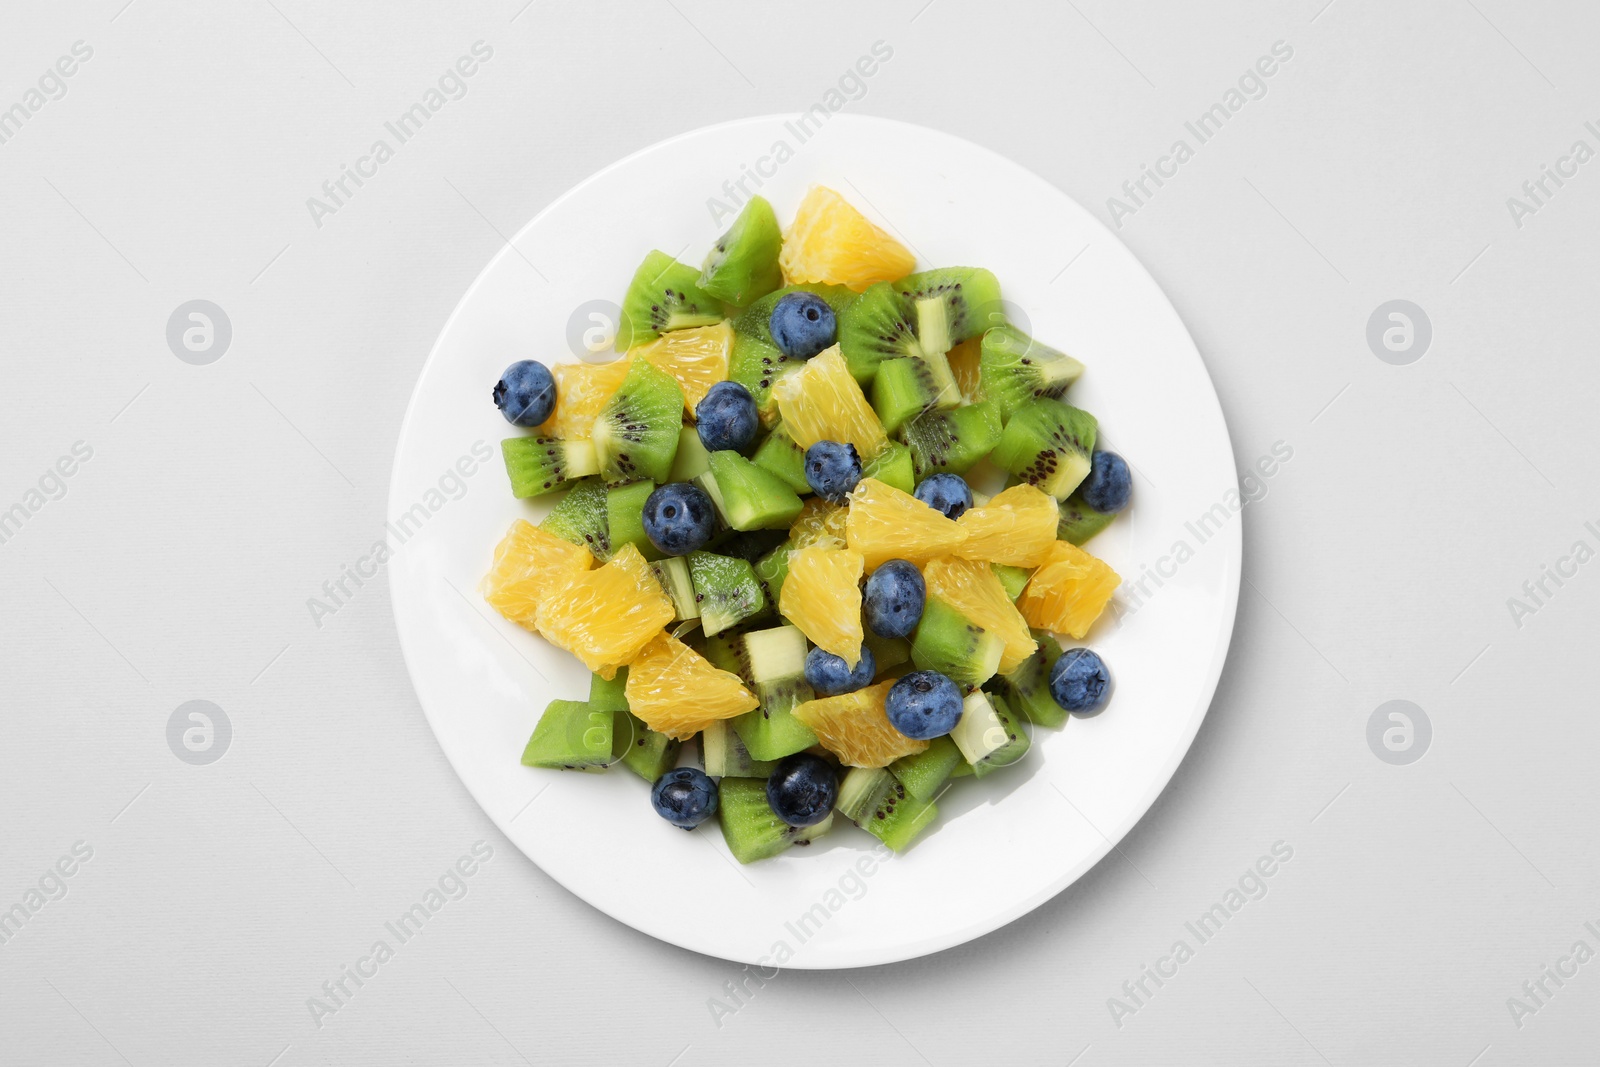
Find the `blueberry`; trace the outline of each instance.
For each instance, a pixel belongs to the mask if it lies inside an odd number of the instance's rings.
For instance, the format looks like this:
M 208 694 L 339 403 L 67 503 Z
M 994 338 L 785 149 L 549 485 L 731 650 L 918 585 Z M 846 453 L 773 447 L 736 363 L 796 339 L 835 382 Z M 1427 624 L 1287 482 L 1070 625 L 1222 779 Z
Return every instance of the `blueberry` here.
M 1063 652 L 1051 669 L 1049 683 L 1052 696 L 1064 710 L 1086 717 L 1095 715 L 1104 709 L 1111 687 L 1111 678 L 1105 663 L 1097 653 L 1085 648 L 1073 648 Z
M 774 307 L 769 322 L 769 327 L 773 340 L 782 352 L 791 359 L 808 359 L 834 344 L 837 331 L 836 317 L 832 308 L 819 296 L 806 292 L 792 292 L 780 298 Z
M 1090 473 L 1077 489 L 1084 503 L 1101 513 L 1115 513 L 1127 506 L 1131 495 L 1131 475 L 1126 461 L 1118 454 L 1108 451 L 1094 451 Z
M 908 636 L 914 631 L 922 616 L 926 592 L 925 580 L 915 566 L 906 560 L 894 559 L 881 564 L 867 581 L 863 602 L 864 617 L 867 625 L 878 637 L 901 638 Z
M 854 444 L 829 441 L 819 441 L 809 447 L 805 452 L 804 469 L 807 482 L 815 493 L 834 503 L 843 503 L 860 480 L 862 473 L 861 461 Z
M 556 403 L 556 386 L 551 372 L 540 362 L 524 359 L 509 366 L 494 387 L 492 394 L 494 402 L 508 421 L 517 426 L 528 427 L 538 426 L 550 418 Z
M 775 815 L 789 825 L 799 827 L 814 825 L 829 817 L 837 797 L 838 775 L 833 765 L 813 754 L 801 752 L 782 759 L 768 779 L 766 788 L 769 806 Z
M 719 796 L 717 784 L 699 768 L 679 768 L 665 773 L 656 780 L 651 791 L 651 802 L 658 814 L 672 824 L 686 830 L 691 830 L 714 814 L 718 807 Z
M 753 397 L 743 385 L 730 380 L 715 383 L 695 409 L 698 433 L 702 443 L 708 451 L 744 451 L 753 441 L 759 428 L 759 413 Z
M 960 476 L 949 473 L 939 473 L 929 476 L 917 485 L 914 493 L 915 497 L 951 519 L 959 518 L 974 502 L 969 485 Z
M 856 691 L 870 684 L 876 672 L 875 657 L 869 648 L 862 644 L 860 651 L 860 659 L 854 670 L 850 669 L 844 659 L 821 648 L 812 648 L 806 658 L 804 668 L 805 679 L 820 696 L 834 696 Z
M 963 700 L 959 689 L 947 676 L 934 671 L 922 670 L 906 674 L 891 687 L 886 699 L 887 718 L 897 731 L 912 739 L 925 740 L 947 734 L 959 723 L 963 709 Z
M 656 548 L 667 555 L 683 555 L 699 549 L 709 541 L 715 531 L 714 504 L 706 492 L 691 483 L 669 483 L 654 490 L 647 498 L 642 513 L 642 521 L 646 535 Z

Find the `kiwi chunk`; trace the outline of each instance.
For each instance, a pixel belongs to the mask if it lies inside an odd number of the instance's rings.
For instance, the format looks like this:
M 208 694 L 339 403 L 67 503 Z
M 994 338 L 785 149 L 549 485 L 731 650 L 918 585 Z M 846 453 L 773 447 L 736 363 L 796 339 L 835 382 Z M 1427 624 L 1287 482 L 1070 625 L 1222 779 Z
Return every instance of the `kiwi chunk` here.
M 578 482 L 539 524 L 540 528 L 565 540 L 587 547 L 597 560 L 604 562 L 614 555 L 609 536 L 609 528 L 607 490 L 599 478 L 589 478 Z
M 548 704 L 525 748 L 521 761 L 525 766 L 587 771 L 603 771 L 612 761 L 613 712 L 593 709 L 584 701 L 554 700 Z
M 624 544 L 633 543 L 647 560 L 659 559 L 662 555 L 646 535 L 642 519 L 645 502 L 656 487 L 654 482 L 645 481 L 608 489 L 606 499 L 608 531 L 613 551 L 620 550 Z
M 1005 740 L 985 758 L 972 762 L 974 775 L 980 778 L 998 769 L 1012 765 L 1021 760 L 1031 746 L 1031 739 L 1026 726 L 1025 718 L 1012 710 L 1002 697 L 996 694 L 979 693 L 989 701 L 1000 730 L 1004 732 Z
M 1097 430 L 1097 422 L 1093 415 L 1054 399 L 1041 398 L 1022 405 L 1012 414 L 991 455 L 993 462 L 1021 481 L 1034 485 L 1059 500 L 1066 500 L 1089 473 Z
M 627 708 L 613 712 L 613 735 L 612 754 L 614 761 L 620 761 L 647 782 L 651 783 L 676 765 L 681 747 L 681 742 L 651 730 Z
M 955 382 L 944 354 L 940 353 L 917 357 L 911 356 L 884 360 L 880 363 L 872 385 L 872 404 L 886 433 L 893 433 L 908 421 L 927 411 L 955 408 L 962 403 L 962 395 Z
M 634 360 L 625 379 L 594 421 L 592 437 L 601 475 L 611 487 L 643 480 L 665 482 L 673 465 L 682 426 L 683 391 L 675 379 L 643 359 Z
M 766 612 L 768 605 L 762 586 L 757 580 L 749 562 L 703 551 L 688 553 L 687 562 L 704 633 L 710 637 Z
M 1059 398 L 1083 373 L 1083 364 L 1071 356 L 1034 340 L 1013 325 L 991 327 L 982 336 L 979 372 L 983 397 L 997 402 L 1003 419 L 1008 419 L 1017 408 L 1032 400 L 1043 397 Z
M 743 385 L 755 400 L 764 425 L 771 426 L 779 419 L 776 403 L 771 396 L 771 386 L 778 379 L 802 368 L 806 361 L 787 357 L 773 340 L 770 330 L 771 314 L 778 301 L 789 293 L 800 291 L 817 294 L 841 316 L 843 308 L 855 299 L 856 294 L 844 287 L 820 284 L 803 284 L 783 288 L 768 294 L 749 306 L 733 319 L 734 340 L 729 359 L 729 378 Z
M 1003 435 L 997 407 L 990 402 L 985 401 L 948 411 L 930 411 L 912 420 L 901 429 L 900 436 L 910 450 L 914 475 L 917 482 L 938 472 L 965 473 L 994 448 Z
M 766 782 L 763 777 L 725 777 L 719 784 L 718 816 L 725 841 L 730 851 L 740 863 L 746 864 L 777 855 L 795 845 L 804 845 L 828 832 L 832 828 L 833 815 L 809 827 L 794 827 L 785 823 L 772 812 L 766 796 Z
M 678 446 L 667 481 L 672 482 L 689 481 L 708 470 L 709 451 L 705 448 L 699 437 L 698 428 L 692 425 L 685 425 L 680 429 Z
M 713 666 L 736 675 L 745 682 L 749 682 L 749 665 L 745 657 L 741 633 L 722 633 L 704 638 L 702 653 Z
M 689 620 L 700 618 L 700 609 L 688 563 L 681 557 L 668 557 L 651 563 L 651 571 L 674 604 L 676 621 Z
M 752 462 L 780 478 L 797 493 L 811 493 L 804 471 L 805 451 L 792 439 L 781 421 L 774 426 L 766 439 L 757 449 L 752 457 Z
M 931 802 L 912 796 L 906 786 L 887 770 L 880 768 L 853 768 L 840 783 L 835 809 L 881 840 L 896 852 L 905 851 L 914 837 L 936 818 L 937 810 Z
M 566 441 L 550 437 L 539 436 L 510 438 L 502 441 L 502 454 L 514 497 L 521 499 L 537 497 L 566 488 L 571 482 L 597 473 L 599 469 L 594 448 L 590 442 L 581 440 Z
M 999 579 L 1009 598 L 1014 601 L 1021 595 L 1032 575 L 1031 571 L 1025 568 L 994 563 L 990 567 Z
M 889 799 L 897 783 L 892 774 L 884 768 L 855 767 L 851 769 L 840 782 L 835 802 L 835 810 L 858 825 Z
M 781 229 L 772 206 L 763 197 L 755 196 L 748 201 L 728 231 L 719 238 L 705 260 L 698 281 L 700 289 L 715 298 L 742 308 L 783 285 L 778 261 L 782 243 Z
M 700 734 L 702 764 L 707 774 L 713 777 L 767 777 L 777 765 L 772 761 L 757 761 L 752 758 L 742 740 L 727 720 L 718 720 L 709 724 Z
M 931 740 L 927 749 L 920 753 L 903 757 L 890 764 L 889 769 L 911 797 L 919 801 L 932 801 L 940 791 L 956 766 L 964 761 L 964 757 L 949 736 L 941 736 Z
M 879 453 L 864 464 L 863 477 L 870 477 L 907 493 L 913 493 L 915 484 L 915 468 L 911 449 L 900 442 L 889 441 Z
M 882 637 L 873 632 L 870 627 L 864 627 L 864 643 L 873 654 L 879 678 L 896 668 L 911 662 L 910 642 L 903 638 L 888 638 Z
M 874 379 L 882 361 L 899 357 L 927 357 L 944 355 L 952 346 L 1004 322 L 999 284 L 992 272 L 979 268 L 952 267 L 913 274 L 895 283 L 878 283 L 865 290 L 839 314 L 839 341 L 842 355 L 856 380 L 864 384 Z
M 892 284 L 903 302 L 915 310 L 924 353 L 936 351 L 944 353 L 956 344 L 984 333 L 989 327 L 1005 323 L 1000 285 L 994 274 L 984 268 L 948 267 L 912 274 Z
M 588 704 L 592 711 L 609 712 L 613 715 L 612 750 L 613 762 L 620 761 L 646 781 L 652 783 L 663 773 L 675 765 L 681 746 L 680 742 L 651 730 L 639 719 L 631 714 L 625 694 L 627 668 L 622 666 L 611 681 L 592 674 Z
M 729 526 L 736 530 L 787 529 L 802 510 L 803 504 L 792 488 L 779 477 L 735 452 L 720 451 L 711 453 L 709 474 L 717 489 L 712 495 Z
M 761 581 L 770 603 L 779 604 L 782 586 L 787 576 L 789 554 L 793 545 L 786 540 L 755 563 L 754 568 L 757 579 Z
M 926 600 L 922 617 L 913 636 L 910 657 L 919 669 L 936 671 L 945 675 L 958 685 L 967 688 L 979 686 L 995 674 L 1005 645 L 999 636 L 970 621 L 961 611 L 940 598 L 929 595 Z
M 615 344 L 616 351 L 623 352 L 654 339 L 665 331 L 717 324 L 722 320 L 720 302 L 698 286 L 699 272 L 658 250 L 652 250 L 637 270 L 623 299 Z
M 1010 698 L 1010 705 L 1023 716 L 1035 724 L 1054 728 L 1063 726 L 1069 715 L 1055 700 L 1049 686 L 1050 671 L 1063 651 L 1053 636 L 1045 632 L 1034 630 L 1033 635 L 1038 642 L 1036 650 L 1010 673 L 999 677 L 996 686 Z
M 791 714 L 795 705 L 813 698 L 814 693 L 804 676 L 804 665 L 808 647 L 803 633 L 794 626 L 784 625 L 743 634 L 745 659 L 749 666 L 749 675 L 761 706 L 731 720 L 731 724 L 741 737 L 752 757 L 761 760 L 777 760 L 812 747 L 818 742 L 815 732 Z
M 1058 539 L 1077 545 L 1082 545 L 1111 524 L 1117 513 L 1101 512 L 1089 506 L 1079 493 L 1075 492 L 1059 504 Z

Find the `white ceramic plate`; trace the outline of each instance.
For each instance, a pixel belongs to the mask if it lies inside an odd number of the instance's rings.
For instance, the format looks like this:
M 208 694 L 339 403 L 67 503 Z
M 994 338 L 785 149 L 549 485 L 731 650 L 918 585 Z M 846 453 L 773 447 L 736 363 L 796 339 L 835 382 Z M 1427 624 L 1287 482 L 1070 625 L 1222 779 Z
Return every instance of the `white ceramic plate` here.
M 1226 515 L 1238 498 L 1230 443 L 1213 387 L 1190 336 L 1155 281 L 1095 217 L 1043 180 L 992 152 L 943 133 L 885 120 L 837 114 L 803 144 L 783 116 L 745 120 L 681 135 L 613 164 L 552 203 L 491 261 L 448 320 L 419 379 L 399 439 L 391 484 L 392 596 L 401 644 L 424 711 L 450 762 L 494 823 L 550 876 L 606 914 L 667 942 L 730 960 L 805 968 L 855 967 L 904 960 L 966 942 L 1029 912 L 1089 870 L 1145 814 L 1184 756 L 1210 703 L 1231 637 L 1240 573 L 1240 521 L 1200 527 L 1201 515 Z M 833 187 L 917 252 L 920 266 L 983 265 L 997 273 L 1013 311 L 1042 340 L 1077 355 L 1089 368 L 1070 398 L 1099 416 L 1104 440 L 1137 469 L 1133 507 L 1089 546 L 1131 582 L 1159 568 L 1139 598 L 1124 591 L 1090 636 L 1117 679 L 1109 710 L 1056 731 L 1038 728 L 1026 762 L 984 780 L 963 779 L 940 800 L 940 820 L 905 856 L 881 860 L 875 839 L 845 823 L 815 844 L 745 868 L 733 861 L 713 824 L 686 835 L 652 813 L 646 783 L 621 768 L 601 776 L 522 768 L 519 754 L 548 699 L 585 697 L 589 677 L 576 660 L 497 616 L 475 591 L 496 543 L 516 516 L 537 520 L 549 506 L 511 498 L 497 443 L 513 433 L 489 400 L 500 371 L 514 359 L 571 360 L 594 307 L 618 300 L 643 254 L 655 247 L 697 264 L 730 217 L 714 218 L 708 198 L 728 199 L 724 184 L 754 172 L 783 220 L 814 182 Z

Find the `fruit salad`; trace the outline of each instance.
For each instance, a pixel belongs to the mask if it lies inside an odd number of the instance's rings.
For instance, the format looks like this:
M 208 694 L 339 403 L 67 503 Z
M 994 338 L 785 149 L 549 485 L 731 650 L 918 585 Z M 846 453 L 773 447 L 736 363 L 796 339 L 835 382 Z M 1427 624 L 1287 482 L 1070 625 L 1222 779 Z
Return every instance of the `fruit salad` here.
M 1101 712 L 1111 696 L 1111 674 L 1100 654 L 1082 645 L 1120 582 L 1115 571 L 1083 547 L 1129 504 L 1132 476 L 1120 455 L 1096 448 L 1097 420 L 1068 396 L 1084 365 L 1008 322 L 998 278 L 981 267 L 918 269 L 913 253 L 830 189 L 812 187 L 785 232 L 769 202 L 754 196 L 697 269 L 652 250 L 635 272 L 622 303 L 613 363 L 516 362 L 491 393 L 505 420 L 526 431 L 501 444 L 513 496 L 527 500 L 560 495 L 538 523 L 518 518 L 497 548 L 481 591 L 500 614 L 576 657 L 592 675 L 586 698 L 551 700 L 534 727 L 521 761 L 531 768 L 595 772 L 620 765 L 648 782 L 651 808 L 666 822 L 689 831 L 715 818 L 733 856 L 745 863 L 773 856 L 850 821 L 900 852 L 938 821 L 937 800 L 961 778 L 999 773 L 1028 756 L 1032 731 Z

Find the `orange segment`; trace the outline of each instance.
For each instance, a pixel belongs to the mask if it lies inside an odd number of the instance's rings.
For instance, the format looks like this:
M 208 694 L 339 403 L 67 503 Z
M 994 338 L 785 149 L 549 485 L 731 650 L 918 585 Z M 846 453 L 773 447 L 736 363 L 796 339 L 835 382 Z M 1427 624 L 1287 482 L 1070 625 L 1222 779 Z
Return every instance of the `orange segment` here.
M 879 281 L 894 281 L 912 272 L 916 258 L 903 244 L 867 219 L 836 192 L 823 186 L 813 186 L 804 198 L 788 231 L 784 235 L 779 261 L 787 286 L 806 281 L 841 284 L 859 292 Z
M 846 548 L 846 525 L 849 512 L 845 506 L 833 504 L 820 497 L 811 497 L 806 502 L 799 516 L 790 529 L 791 547 L 796 549 L 819 545 L 838 548 Z
M 552 417 L 535 429 L 535 433 L 569 440 L 590 438 L 594 420 L 626 376 L 631 362 L 627 357 L 600 364 L 578 363 L 560 363 L 551 368 L 557 386 L 557 404 Z
M 916 754 L 928 749 L 929 741 L 911 739 L 900 733 L 888 720 L 885 708 L 887 694 L 895 681 L 891 679 L 849 694 L 803 702 L 793 707 L 793 715 L 816 733 L 821 744 L 847 766 L 866 767 L 883 767 L 903 756 Z
M 733 340 L 733 329 L 727 321 L 715 325 L 670 331 L 653 341 L 630 350 L 629 357 L 641 357 L 677 380 L 683 391 L 686 411 L 692 418 L 695 408 L 714 384 L 727 378 L 730 352 Z
M 1025 619 L 1035 627 L 1069 635 L 1075 639 L 1082 639 L 1102 612 L 1120 582 L 1120 578 L 1109 565 L 1070 543 L 1058 540 L 1036 571 L 1017 603 Z
M 1011 601 L 998 577 L 986 562 L 948 558 L 929 562 L 923 570 L 928 596 L 936 596 L 957 609 L 973 623 L 997 635 L 1005 643 L 998 671 L 1007 675 L 1036 651 L 1037 646 L 1022 615 Z
M 630 664 L 624 691 L 630 711 L 651 729 L 678 740 L 687 739 L 714 721 L 731 718 L 757 707 L 760 703 L 735 674 L 717 668 L 696 651 L 666 633 L 658 633 Z
M 537 609 L 542 601 L 592 565 L 593 557 L 585 548 L 562 539 L 519 518 L 496 548 L 493 566 L 479 585 L 488 603 L 508 619 L 531 630 L 534 626 Z
M 780 612 L 815 644 L 840 657 L 852 668 L 859 662 L 863 637 L 860 582 L 864 567 L 862 555 L 848 549 L 814 545 L 790 552 L 787 573 L 780 592 Z
M 947 354 L 947 361 L 957 385 L 966 400 L 971 403 L 980 400 L 980 362 L 982 333 L 955 345 Z
M 876 457 L 888 442 L 881 423 L 850 372 L 836 344 L 808 360 L 803 369 L 780 378 L 771 387 L 787 432 L 802 450 L 822 440 L 853 443 L 864 462 Z
M 901 558 L 919 565 L 953 552 L 967 540 L 968 532 L 955 522 L 911 495 L 872 478 L 864 478 L 851 493 L 847 526 L 847 541 L 851 549 L 862 554 L 867 571 L 872 571 L 888 559 Z
M 1056 540 L 1060 512 L 1056 500 L 1033 485 L 1021 484 L 1004 490 L 980 507 L 969 508 L 956 522 L 969 533 L 968 540 L 953 553 L 963 558 L 1030 568 L 1035 567 L 1047 556 Z
M 639 652 L 675 616 L 673 605 L 637 548 L 628 542 L 603 567 L 582 572 L 539 604 L 535 619 L 536 628 L 546 639 L 577 656 L 589 669 L 610 680 L 618 667 L 630 663 Z

